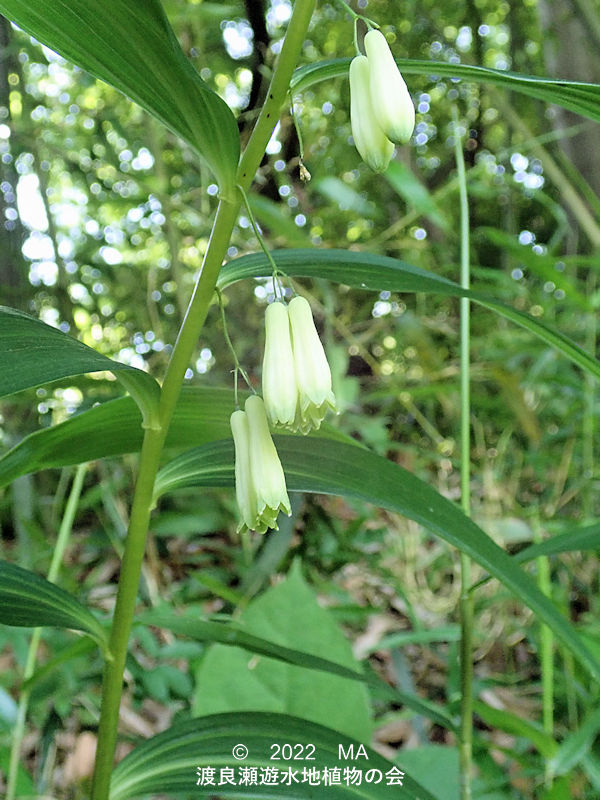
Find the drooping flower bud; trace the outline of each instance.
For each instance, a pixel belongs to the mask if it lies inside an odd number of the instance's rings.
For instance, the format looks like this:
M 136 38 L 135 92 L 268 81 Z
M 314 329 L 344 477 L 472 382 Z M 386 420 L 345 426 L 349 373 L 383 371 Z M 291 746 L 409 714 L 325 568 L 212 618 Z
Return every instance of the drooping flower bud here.
M 237 410 L 231 415 L 230 422 L 235 448 L 235 479 L 236 497 L 241 520 L 238 526 L 238 532 L 243 529 L 245 531 L 254 529 L 257 519 L 257 502 L 252 477 L 250 459 L 250 439 L 248 421 L 245 411 Z
M 351 106 L 350 110 L 352 134 L 355 145 L 362 159 L 376 172 L 384 172 L 389 164 L 394 151 L 394 147 L 388 136 L 387 137 L 377 119 L 371 97 L 370 78 L 370 64 L 367 57 L 359 55 L 351 61 L 349 73 Z
M 295 428 L 305 434 L 313 428 L 318 429 L 328 409 L 336 411 L 336 403 L 332 388 L 331 373 L 323 347 L 315 327 L 309 303 L 304 297 L 296 296 L 290 303 L 288 308 L 298 392 L 298 402 L 296 413 Z
M 386 137 L 394 143 L 408 143 L 413 132 L 415 123 L 415 109 L 405 82 L 396 64 L 384 35 L 379 30 L 370 30 L 365 36 L 364 43 L 367 56 L 371 105 L 378 123 Z
M 270 421 L 274 425 L 292 427 L 295 419 L 298 395 L 287 305 L 281 302 L 274 302 L 267 307 L 265 315 L 265 328 L 266 336 L 263 362 L 262 385 L 265 408 Z
M 245 409 L 248 424 L 250 472 L 256 499 L 256 519 L 254 525 L 246 527 L 264 533 L 269 528 L 277 528 L 277 517 L 280 511 L 284 511 L 287 515 L 291 515 L 291 508 L 286 486 L 285 475 L 269 430 L 264 404 L 260 397 L 253 395 L 246 400 Z

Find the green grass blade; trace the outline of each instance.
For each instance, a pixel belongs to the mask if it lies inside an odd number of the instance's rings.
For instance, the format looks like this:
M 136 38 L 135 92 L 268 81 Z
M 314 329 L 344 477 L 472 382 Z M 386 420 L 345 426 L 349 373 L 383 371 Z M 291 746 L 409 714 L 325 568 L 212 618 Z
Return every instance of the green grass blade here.
M 471 82 L 496 85 L 508 90 L 515 91 L 540 100 L 558 105 L 596 121 L 600 121 L 600 85 L 588 83 L 557 80 L 525 75 L 509 71 L 492 69 L 478 66 L 431 61 L 402 59 L 395 60 L 404 76 L 413 74 L 454 78 L 460 78 Z M 292 91 L 300 92 L 322 81 L 347 76 L 351 59 L 345 58 L 318 62 L 300 67 L 295 71 L 291 84 Z
M 557 775 L 567 774 L 579 763 L 589 751 L 600 730 L 600 708 L 595 708 L 586 718 L 579 728 L 568 735 L 550 761 L 549 767 L 552 774 Z
M 0 561 L 0 623 L 11 626 L 22 627 L 55 626 L 84 631 L 88 633 L 105 648 L 106 636 L 104 629 L 90 611 L 71 595 L 59 587 L 34 573 L 4 561 Z
M 528 740 L 534 745 L 540 754 L 546 758 L 550 758 L 556 753 L 558 746 L 555 740 L 538 725 L 515 714 L 502 709 L 495 708 L 483 702 L 477 700 L 473 703 L 475 712 L 486 724 L 491 727 Z
M 595 550 L 600 550 L 600 524 L 595 524 L 579 529 L 573 529 L 527 547 L 512 557 L 515 562 L 524 563 L 541 556 L 555 555 L 568 552 Z

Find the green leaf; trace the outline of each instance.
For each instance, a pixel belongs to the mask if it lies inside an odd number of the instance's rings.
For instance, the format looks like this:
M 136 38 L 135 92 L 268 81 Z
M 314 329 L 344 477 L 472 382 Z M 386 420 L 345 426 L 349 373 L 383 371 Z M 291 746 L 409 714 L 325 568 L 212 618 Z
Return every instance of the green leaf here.
M 230 711 L 268 711 L 286 713 L 296 717 L 327 725 L 362 741 L 370 741 L 372 730 L 368 692 L 365 686 L 355 680 L 349 680 L 331 672 L 310 670 L 279 660 L 251 657 L 242 649 L 215 644 L 204 657 L 196 675 L 197 691 L 192 701 L 193 712 L 199 716 Z M 317 659 L 321 654 L 356 673 L 357 665 L 348 642 L 326 610 L 319 606 L 313 592 L 303 579 L 298 561 L 285 580 L 272 587 L 251 602 L 240 615 L 239 624 L 249 634 L 269 640 L 284 647 L 294 647 Z
M 579 764 L 590 749 L 600 730 L 600 708 L 596 708 L 588 714 L 585 720 L 577 730 L 567 736 L 556 753 L 549 761 L 549 769 L 553 775 L 561 775 L 566 774 Z
M 59 53 L 70 61 L 123 92 L 160 120 L 195 149 L 210 166 L 225 190 L 235 187 L 235 175 L 239 158 L 239 137 L 235 118 L 225 102 L 205 84 L 179 46 L 159 0 L 136 2 L 129 0 L 52 0 L 0 0 L 0 12 L 38 40 Z
M 360 193 L 336 176 L 331 175 L 318 178 L 311 183 L 311 189 L 322 195 L 335 204 L 342 210 L 346 210 L 351 211 L 360 216 L 372 218 L 376 211 L 376 207 L 373 201 L 369 201 Z
M 394 633 L 385 636 L 378 642 L 369 647 L 368 652 L 376 652 L 382 650 L 403 647 L 410 644 L 422 644 L 436 642 L 455 642 L 460 640 L 460 627 L 457 625 L 450 625 L 433 629 L 428 629 L 405 631 Z
M 256 767 L 260 771 L 269 768 L 297 770 L 301 781 L 303 767 L 313 767 L 317 770 L 351 767 L 380 770 L 384 777 L 380 783 L 347 784 L 310 788 L 306 782 L 282 786 L 280 782 L 255 786 L 217 786 L 218 795 L 226 797 L 253 797 L 298 800 L 320 796 L 324 792 L 329 800 L 356 798 L 389 800 L 399 792 L 407 800 L 437 800 L 408 774 L 404 776 L 402 788 L 386 785 L 385 775 L 394 765 L 364 745 L 369 760 L 348 761 L 340 760 L 339 745 L 343 746 L 346 753 L 352 743 L 356 753 L 357 743 L 342 734 L 323 726 L 283 714 L 255 712 L 214 715 L 178 723 L 166 731 L 140 744 L 117 765 L 112 774 L 110 800 L 120 800 L 161 793 L 189 798 L 215 794 L 215 786 L 197 786 L 197 767 L 216 767 L 218 783 L 220 767 L 233 767 L 237 781 L 240 767 Z M 272 760 L 274 752 L 272 744 L 297 745 L 295 753 L 300 753 L 299 746 L 304 745 L 303 755 L 313 752 L 306 745 L 313 745 L 315 760 L 299 761 Z M 241 763 L 233 757 L 232 750 L 241 743 L 248 748 L 248 758 Z
M 515 562 L 521 563 L 530 561 L 540 556 L 556 555 L 567 552 L 593 550 L 600 550 L 600 524 L 595 524 L 578 529 L 571 529 L 563 533 L 555 535 L 546 540 L 529 546 L 512 557 Z
M 590 752 L 588 752 L 583 756 L 581 764 L 584 771 L 596 791 L 600 791 L 600 760 Z M 567 800 L 571 800 L 570 794 Z
M 564 533 L 555 535 L 541 542 L 530 545 L 512 556 L 512 560 L 516 563 L 527 563 L 541 556 L 557 555 L 562 553 L 600 549 L 600 524 L 595 524 L 578 529 L 570 529 Z M 478 581 L 473 588 L 483 585 L 488 582 L 489 576 Z
M 462 289 L 459 285 L 449 280 L 399 260 L 379 255 L 335 249 L 292 249 L 272 252 L 275 261 L 284 273 L 293 277 L 320 277 L 352 287 L 377 291 L 420 292 L 459 297 L 466 297 L 525 328 L 556 349 L 583 369 L 600 378 L 600 362 L 563 334 L 528 315 L 475 291 Z M 217 285 L 222 289 L 244 278 L 270 276 L 271 269 L 263 253 L 256 253 L 231 260 L 221 271 Z
M 418 213 L 426 216 L 435 224 L 443 230 L 448 230 L 448 222 L 446 217 L 439 209 L 434 199 L 427 188 L 407 166 L 400 161 L 392 160 L 383 176 L 405 201 L 409 207 Z
M 285 472 L 289 490 L 353 497 L 396 512 L 416 521 L 476 561 L 507 587 L 546 624 L 593 676 L 600 680 L 600 666 L 568 622 L 539 590 L 529 576 L 522 571 L 502 549 L 456 506 L 422 481 L 396 464 L 363 448 L 323 438 L 319 443 L 319 459 L 314 458 L 314 443 L 308 438 L 296 436 L 274 436 L 275 441 Z M 233 444 L 230 440 L 209 444 L 180 456 L 165 466 L 158 474 L 155 486 L 156 496 L 182 486 L 234 486 Z
M 140 450 L 143 438 L 142 417 L 131 398 L 123 397 L 94 407 L 57 425 L 34 432 L 25 438 L 0 459 L 0 487 L 8 484 L 21 475 L 42 469 L 66 466 Z M 198 387 L 184 387 L 179 397 L 166 440 L 166 447 L 187 448 L 230 436 L 229 418 L 235 407 L 233 389 Z M 349 441 L 348 437 L 325 423 L 314 436 L 333 438 Z M 240 399 L 246 396 L 240 393 Z
M 0 353 L 0 397 L 7 396 L 25 389 L 35 387 L 58 379 L 92 372 L 111 371 L 119 378 L 140 408 L 147 426 L 152 426 L 155 422 L 160 390 L 157 381 L 145 372 L 112 360 L 57 329 L 14 309 L 0 306 L 0 339 L 2 346 Z
M 364 665 L 366 672 L 359 672 L 330 660 L 291 648 L 277 644 L 270 640 L 252 634 L 241 628 L 237 621 L 208 621 L 201 618 L 202 610 L 188 608 L 183 616 L 168 610 L 152 610 L 143 613 L 136 618 L 136 622 L 166 629 L 176 634 L 185 636 L 199 641 L 216 642 L 307 669 L 328 672 L 335 675 L 366 683 L 374 693 L 403 705 L 450 730 L 457 730 L 454 721 L 445 713 L 443 708 L 413 695 L 398 690 L 381 680 L 370 668 L 368 662 Z
M 278 242 L 280 236 L 282 242 L 288 246 L 303 247 L 311 246 L 310 234 L 303 228 L 296 226 L 288 206 L 274 201 L 263 195 L 253 192 L 248 194 L 248 200 L 252 211 L 259 223 L 269 230 L 271 238 Z
M 463 78 L 470 82 L 498 85 L 505 89 L 515 91 L 540 100 L 558 105 L 594 120 L 600 121 L 600 84 L 556 80 L 525 75 L 509 71 L 497 70 L 478 66 L 431 61 L 400 59 L 395 60 L 404 75 L 415 74 L 453 78 Z M 347 77 L 351 59 L 345 58 L 319 62 L 302 66 L 296 70 L 291 82 L 291 91 L 300 92 L 322 81 L 340 77 Z
M 63 649 L 55 656 L 36 668 L 32 676 L 22 683 L 21 689 L 25 691 L 30 691 L 41 682 L 42 682 L 57 669 L 62 668 L 71 661 L 82 656 L 88 656 L 95 649 L 96 645 L 92 639 L 87 637 L 75 640 L 73 643 Z
M 544 758 L 549 759 L 556 753 L 558 745 L 555 740 L 538 725 L 515 714 L 502 709 L 495 708 L 479 700 L 475 700 L 473 706 L 475 713 L 489 726 L 526 739 L 532 743 Z
M 4 561 L 0 561 L 0 623 L 11 626 L 24 627 L 55 626 L 84 631 L 90 634 L 105 650 L 107 642 L 104 629 L 88 609 L 67 592 L 34 573 Z
M 16 797 L 31 797 L 35 796 L 36 792 L 33 780 L 23 765 L 19 762 L 17 770 L 16 791 Z M 11 757 L 11 751 L 9 747 L 0 747 L 0 772 L 7 776 L 10 770 Z
M 417 748 L 403 749 L 402 753 L 403 769 L 427 788 L 440 800 L 459 800 L 460 794 L 459 761 L 458 747 L 428 744 Z M 474 791 L 474 797 L 479 796 Z
M 530 245 L 521 244 L 516 236 L 495 228 L 481 226 L 475 231 L 479 235 L 483 235 L 505 253 L 509 253 L 518 261 L 519 265 L 523 265 L 532 273 L 542 280 L 547 281 L 552 281 L 557 288 L 563 290 L 569 301 L 589 312 L 593 310 L 591 300 L 579 291 L 572 280 L 563 272 L 557 271 L 556 266 L 560 259 L 550 254 L 536 253 Z

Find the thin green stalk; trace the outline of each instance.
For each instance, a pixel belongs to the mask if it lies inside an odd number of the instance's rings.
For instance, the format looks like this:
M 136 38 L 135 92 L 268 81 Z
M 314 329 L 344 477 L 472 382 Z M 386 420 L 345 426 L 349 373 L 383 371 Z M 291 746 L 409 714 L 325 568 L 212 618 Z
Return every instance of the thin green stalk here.
M 583 443 L 582 459 L 583 463 L 583 472 L 586 482 L 583 492 L 583 510 L 585 520 L 591 520 L 594 516 L 594 505 L 595 493 L 593 484 L 595 464 L 594 440 L 596 424 L 596 382 L 594 377 L 586 373 L 584 387 Z M 597 313 L 589 313 L 586 320 L 586 344 L 588 352 L 595 353 L 597 345 Z M 593 298 L 596 292 L 597 280 L 594 269 L 589 271 L 586 283 L 586 294 L 588 298 Z
M 107 800 L 108 796 L 116 742 L 123 675 L 153 499 L 153 488 L 165 439 L 187 369 L 210 306 L 219 272 L 225 256 L 240 206 L 240 200 L 222 197 L 218 207 L 210 238 L 198 279 L 169 362 L 161 391 L 158 428 L 145 430 L 139 466 L 109 643 L 112 660 L 105 663 L 97 751 L 91 800 Z M 237 183 L 246 191 L 251 185 L 287 94 L 291 77 L 298 61 L 316 0 L 296 0 L 284 42 L 267 95 L 267 99 L 256 122 L 238 168 Z
M 550 628 L 541 622 L 540 627 L 540 664 L 542 684 L 542 721 L 544 730 L 550 737 L 554 737 L 554 637 Z M 549 561 L 548 556 L 541 556 L 536 559 L 537 567 L 537 582 L 540 589 L 547 597 L 551 597 L 552 592 Z M 547 761 L 545 771 L 545 782 L 546 788 L 551 788 L 553 779 L 553 771 Z M 537 523 L 534 527 L 534 542 L 541 542 L 541 536 Z
M 239 406 L 238 399 L 238 373 L 241 374 L 249 388 L 254 391 L 247 373 L 240 363 L 233 344 L 229 335 L 224 306 L 223 297 L 221 292 L 217 287 L 216 292 L 218 299 L 223 328 L 224 336 L 229 350 L 232 356 L 234 363 L 234 396 L 236 410 Z
M 460 657 L 461 710 L 459 759 L 460 765 L 460 800 L 471 800 L 473 716 L 473 701 L 472 686 L 473 680 L 472 643 L 473 621 L 473 595 L 471 591 L 471 559 L 462 552 L 460 556 L 461 574 L 460 623 L 461 628 Z M 460 397 L 461 409 L 460 442 L 461 506 L 466 515 L 470 515 L 470 304 L 468 298 L 460 298 Z M 462 288 L 470 289 L 469 226 L 469 213 L 465 167 L 461 141 L 458 131 L 458 119 L 455 107 L 453 111 L 455 153 L 458 177 L 460 204 L 460 283 Z
M 272 269 L 272 277 L 275 296 L 283 299 L 281 288 L 278 277 L 279 271 L 270 251 L 267 246 L 251 209 L 247 195 L 241 184 L 238 188 L 242 196 L 243 202 L 255 235 Z
M 87 465 L 82 463 L 76 470 L 71 489 L 64 512 L 47 577 L 48 582 L 55 583 L 70 536 L 80 496 Z M 8 774 L 6 800 L 14 800 L 15 796 L 22 743 L 25 731 L 26 717 L 29 703 L 30 689 L 23 689 L 20 695 L 12 741 Z M 27 681 L 33 675 L 42 629 L 38 627 L 33 630 L 28 650 L 23 676 L 23 682 Z

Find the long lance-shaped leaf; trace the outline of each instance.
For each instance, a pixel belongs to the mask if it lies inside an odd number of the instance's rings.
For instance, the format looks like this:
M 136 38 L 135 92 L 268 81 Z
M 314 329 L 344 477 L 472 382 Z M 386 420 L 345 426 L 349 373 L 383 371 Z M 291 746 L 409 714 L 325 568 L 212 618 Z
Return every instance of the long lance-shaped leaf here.
M 230 646 L 241 648 L 253 653 L 305 668 L 327 672 L 346 678 L 366 683 L 377 693 L 402 704 L 448 729 L 456 731 L 456 724 L 441 708 L 418 697 L 395 689 L 384 682 L 368 667 L 365 673 L 355 671 L 345 666 L 321 657 L 286 647 L 249 633 L 241 628 L 234 622 L 218 622 L 199 619 L 197 614 L 184 616 L 159 610 L 152 610 L 136 617 L 136 623 L 148 624 L 201 641 L 217 642 Z
M 579 529 L 573 528 L 564 533 L 557 534 L 541 542 L 532 544 L 510 557 L 516 563 L 526 563 L 542 556 L 558 555 L 564 553 L 580 551 L 600 550 L 600 524 L 594 524 Z M 489 581 L 490 575 L 478 581 L 473 588 L 480 587 Z
M 565 532 L 553 536 L 543 541 L 529 546 L 512 556 L 513 560 L 519 563 L 524 563 L 541 556 L 555 555 L 570 552 L 592 550 L 600 550 L 600 524 L 596 523 L 582 528 L 571 528 Z
M 403 74 L 415 74 L 438 77 L 459 78 L 478 83 L 498 85 L 505 89 L 512 90 L 543 101 L 561 106 L 596 121 L 600 120 L 600 85 L 591 83 L 567 81 L 524 75 L 515 72 L 496 70 L 478 66 L 419 60 L 395 59 Z M 346 58 L 318 62 L 300 67 L 295 71 L 291 84 L 292 91 L 300 92 L 322 81 L 340 77 L 347 77 L 351 59 Z
M 11 626 L 25 627 L 54 626 L 84 631 L 90 634 L 105 649 L 107 644 L 105 631 L 92 613 L 69 593 L 34 573 L 4 561 L 0 561 L 0 623 Z
M 159 386 L 155 379 L 147 373 L 110 359 L 57 329 L 14 309 L 0 306 L 0 397 L 7 396 L 22 390 L 38 386 L 61 378 L 99 371 L 111 371 L 118 377 L 140 407 L 146 425 L 153 426 L 159 397 Z
M 317 458 L 313 441 L 299 436 L 275 436 L 275 441 L 285 472 L 289 490 L 353 497 L 401 514 L 417 522 L 472 558 L 499 580 L 553 630 L 555 634 L 596 679 L 600 679 L 600 665 L 582 642 L 570 623 L 560 615 L 554 606 L 540 591 L 528 575 L 521 570 L 503 550 L 457 507 L 421 480 L 396 464 L 363 448 L 325 439 L 319 441 Z M 216 487 L 234 485 L 233 444 L 230 440 L 206 445 L 183 454 L 164 467 L 158 474 L 155 489 L 157 496 L 177 488 L 193 486 Z
M 447 296 L 466 297 L 523 327 L 559 351 L 570 360 L 588 372 L 600 379 L 600 363 L 567 336 L 534 318 L 507 305 L 476 291 L 464 289 L 454 282 L 399 260 L 380 255 L 336 249 L 292 249 L 272 252 L 274 259 L 283 272 L 293 277 L 319 277 L 360 289 L 433 293 Z M 263 253 L 256 253 L 232 260 L 221 270 L 218 285 L 222 289 L 244 278 L 269 276 L 272 270 Z
M 341 733 L 309 721 L 283 714 L 259 712 L 214 714 L 178 723 L 166 731 L 142 743 L 123 759 L 114 770 L 111 781 L 110 800 L 123 800 L 162 793 L 189 798 L 206 795 L 229 797 L 252 797 L 296 800 L 324 796 L 332 800 L 387 800 L 394 795 L 411 800 L 437 800 L 407 773 L 396 785 L 389 784 L 386 775 L 398 774 L 398 768 L 363 744 L 367 759 L 349 763 L 340 758 L 340 746 L 349 754 L 351 744 L 355 753 L 359 744 Z M 341 768 L 345 766 L 377 771 L 371 775 L 378 782 L 319 784 L 313 789 L 306 781 L 302 782 L 302 767 L 313 767 L 321 774 L 324 769 Z M 237 784 L 240 766 L 255 767 L 260 775 L 265 768 L 296 771 L 297 781 L 291 780 L 283 786 L 281 780 L 257 784 L 218 785 L 219 770 L 225 767 L 234 768 L 233 778 Z M 292 753 L 314 756 L 314 760 L 272 760 L 277 754 L 271 745 L 279 743 L 292 744 Z M 203 785 L 197 771 L 207 767 L 216 768 L 216 785 Z M 241 746 L 247 748 L 248 757 L 241 763 L 233 755 Z
M 143 440 L 142 417 L 131 397 L 122 397 L 96 406 L 72 417 L 57 425 L 37 431 L 26 437 L 0 459 L 0 487 L 8 484 L 21 475 L 43 469 L 61 467 L 139 451 Z M 166 440 L 166 448 L 187 448 L 227 437 L 230 433 L 229 417 L 235 408 L 234 392 L 230 389 L 203 387 L 184 387 L 178 400 Z M 313 436 L 350 441 L 349 437 L 325 423 Z M 240 398 L 247 396 L 242 392 Z
M 6 0 L 0 0 L 0 12 L 34 37 L 72 62 L 126 94 L 189 143 L 207 162 L 225 189 L 232 189 L 239 156 L 239 137 L 234 117 L 228 106 L 200 77 L 181 49 L 158 0 L 132 1 L 128 0 Z

